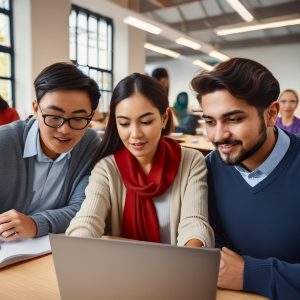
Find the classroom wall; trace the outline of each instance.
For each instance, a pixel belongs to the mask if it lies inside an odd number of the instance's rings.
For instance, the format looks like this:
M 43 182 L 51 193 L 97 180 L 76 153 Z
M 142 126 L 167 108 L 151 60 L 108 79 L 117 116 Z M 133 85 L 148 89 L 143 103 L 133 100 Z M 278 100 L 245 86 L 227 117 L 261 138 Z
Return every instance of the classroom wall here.
M 69 0 L 23 0 L 14 2 L 14 30 L 15 52 L 16 106 L 21 118 L 25 118 L 32 113 L 32 102 L 35 98 L 33 83 L 34 79 L 42 69 L 51 64 L 56 62 L 69 61 L 69 35 L 68 22 L 71 4 Z
M 264 47 L 260 47 L 244 49 L 237 49 L 224 51 L 224 53 L 231 57 L 238 56 L 252 59 L 257 61 L 266 66 L 274 75 L 278 80 L 282 89 L 291 88 L 296 89 L 300 94 L 300 61 L 299 57 L 300 49 L 300 44 L 292 44 L 287 45 Z M 199 107 L 193 93 L 190 89 L 189 84 L 192 78 L 199 72 L 201 72 L 200 68 L 197 67 L 188 62 L 173 59 L 154 64 L 147 64 L 145 67 L 146 71 L 150 74 L 154 68 L 162 66 L 168 68 L 171 83 L 169 96 L 171 104 L 175 100 L 178 93 L 182 91 L 188 91 L 190 98 L 190 107 L 195 108 Z M 300 107 L 298 106 L 296 113 L 300 118 Z

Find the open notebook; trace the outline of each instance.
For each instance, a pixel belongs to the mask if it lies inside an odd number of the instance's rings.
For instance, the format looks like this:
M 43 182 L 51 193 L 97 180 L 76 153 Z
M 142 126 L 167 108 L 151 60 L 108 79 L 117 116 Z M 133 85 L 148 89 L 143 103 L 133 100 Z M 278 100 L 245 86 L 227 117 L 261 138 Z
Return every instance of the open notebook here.
M 11 242 L 0 242 L 0 268 L 21 261 L 46 254 L 51 252 L 51 249 L 49 239 L 49 235 L 41 237 L 32 239 L 27 239 Z

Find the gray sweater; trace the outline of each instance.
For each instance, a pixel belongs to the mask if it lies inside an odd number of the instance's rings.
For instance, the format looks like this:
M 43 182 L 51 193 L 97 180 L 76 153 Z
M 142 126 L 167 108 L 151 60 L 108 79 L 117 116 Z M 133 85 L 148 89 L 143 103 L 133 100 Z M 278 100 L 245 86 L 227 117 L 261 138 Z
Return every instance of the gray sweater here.
M 32 200 L 33 190 L 33 182 L 29 180 L 28 174 L 29 166 L 29 158 L 23 158 L 24 147 L 27 135 L 35 119 L 33 117 L 25 121 L 17 121 L 4 126 L 0 126 L 0 213 L 13 209 L 26 214 Z M 70 221 L 79 209 L 85 197 L 84 192 L 88 182 L 88 177 L 90 173 L 91 162 L 95 152 L 101 140 L 93 130 L 88 129 L 84 136 L 76 146 L 72 149 L 69 167 L 62 192 L 62 196 L 58 206 L 53 209 L 39 212 L 31 216 L 37 224 L 37 236 L 47 235 L 49 232 L 58 233 L 64 232 L 68 226 Z

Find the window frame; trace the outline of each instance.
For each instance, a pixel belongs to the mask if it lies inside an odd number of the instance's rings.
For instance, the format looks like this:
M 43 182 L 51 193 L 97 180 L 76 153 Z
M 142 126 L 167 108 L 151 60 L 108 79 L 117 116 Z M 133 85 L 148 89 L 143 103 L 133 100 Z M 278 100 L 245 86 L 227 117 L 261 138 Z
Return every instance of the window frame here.
M 9 20 L 10 38 L 10 43 L 11 47 L 0 45 L 0 52 L 5 53 L 10 55 L 11 76 L 10 77 L 2 76 L 0 74 L 0 80 L 6 80 L 10 81 L 11 87 L 11 99 L 5 99 L 10 105 L 10 106 L 14 107 L 16 106 L 15 93 L 15 67 L 14 46 L 14 41 L 13 20 L 13 2 L 12 0 L 8 0 L 9 2 L 9 10 L 0 7 L 0 13 L 1 13 L 8 16 Z
M 107 99 L 103 99 L 98 106 L 102 106 L 101 112 L 108 112 L 109 108 L 110 100 L 113 88 L 114 79 L 113 75 L 114 63 L 114 31 L 113 20 L 110 18 L 73 4 L 72 3 L 71 13 L 74 11 L 76 15 L 75 34 L 75 59 L 69 58 L 73 63 L 80 68 L 88 68 L 88 74 L 90 77 L 90 71 L 96 71 L 101 73 L 101 83 L 97 80 L 95 81 L 99 84 L 100 94 L 107 93 Z M 111 27 L 111 43 L 109 46 L 108 32 L 107 35 L 107 54 L 110 54 L 110 69 L 99 68 L 99 23 L 104 20 L 107 25 Z M 86 15 L 87 19 L 86 27 L 87 37 L 86 46 L 87 44 L 87 64 L 85 65 L 79 63 L 78 60 L 78 16 L 81 12 Z M 97 48 L 96 46 L 97 54 L 97 61 L 98 67 L 93 66 L 89 64 L 89 23 L 88 21 L 90 17 L 97 19 Z M 105 73 L 110 75 L 110 85 L 108 89 L 103 89 L 103 78 Z M 71 28 L 70 23 L 69 24 L 69 28 Z M 96 79 L 92 77 L 92 75 L 91 78 Z

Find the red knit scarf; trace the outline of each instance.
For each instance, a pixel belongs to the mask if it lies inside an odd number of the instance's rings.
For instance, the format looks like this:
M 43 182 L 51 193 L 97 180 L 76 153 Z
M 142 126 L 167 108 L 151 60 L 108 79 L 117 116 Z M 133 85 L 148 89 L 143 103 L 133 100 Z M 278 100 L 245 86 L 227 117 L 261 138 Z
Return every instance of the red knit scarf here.
M 138 240 L 156 242 L 160 242 L 160 237 L 158 220 L 155 207 L 152 198 L 163 194 L 173 182 L 177 174 L 181 158 L 181 146 L 175 141 L 168 138 L 161 138 L 154 156 L 152 167 L 149 174 L 145 175 L 136 158 L 124 147 L 114 154 L 115 160 L 122 177 L 125 186 L 127 190 L 123 215 L 123 237 Z

